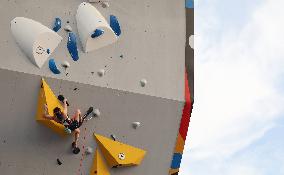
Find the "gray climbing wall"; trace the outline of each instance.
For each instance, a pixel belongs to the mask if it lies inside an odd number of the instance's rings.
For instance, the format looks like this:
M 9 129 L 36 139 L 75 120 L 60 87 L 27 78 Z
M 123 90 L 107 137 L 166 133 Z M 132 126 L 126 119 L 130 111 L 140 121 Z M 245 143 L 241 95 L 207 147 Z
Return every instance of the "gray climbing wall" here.
M 75 33 L 77 33 L 75 17 L 77 7 L 84 0 L 58 0 L 54 1 L 38 0 L 0 0 L 0 112 L 0 174 L 7 175 L 21 174 L 26 175 L 49 175 L 56 174 L 69 175 L 76 174 L 80 166 L 80 155 L 73 155 L 71 151 L 71 144 L 73 137 L 63 139 L 53 132 L 35 121 L 36 110 L 41 76 L 45 77 L 49 85 L 56 94 L 64 94 L 71 104 L 70 109 L 70 116 L 78 107 L 84 111 L 90 106 L 100 108 L 101 116 L 90 121 L 83 126 L 81 135 L 86 135 L 86 145 L 96 149 L 96 144 L 92 135 L 94 132 L 108 137 L 112 134 L 116 135 L 119 141 L 138 147 L 147 151 L 147 155 L 140 166 L 118 169 L 111 169 L 111 175 L 167 175 L 170 168 L 184 103 L 184 83 L 186 31 L 186 17 L 184 0 L 144 0 L 111 0 L 109 8 L 102 8 L 99 4 L 94 4 L 107 19 L 110 14 L 116 15 L 120 22 L 122 34 L 118 42 L 103 48 L 87 54 L 83 53 L 80 44 L 79 49 L 80 58 L 79 62 L 73 62 L 66 48 L 67 34 L 62 28 L 58 33 L 64 38 L 52 56 L 59 64 L 64 61 L 70 62 L 69 74 L 54 75 L 48 68 L 47 62 L 40 70 L 34 66 L 18 47 L 13 38 L 10 31 L 10 21 L 18 15 L 36 20 L 51 28 L 55 17 L 61 17 L 64 26 L 68 20 Z M 84 158 L 82 170 L 88 174 L 93 160 L 93 154 Z M 142 126 L 135 131 L 131 126 L 131 122 L 140 121 Z M 101 68 L 106 70 L 106 76 L 100 77 L 96 74 Z M 147 79 L 148 84 L 143 88 L 139 85 L 142 78 Z M 64 164 L 59 166 L 55 163 L 58 157 Z M 83 145 L 81 136 L 79 145 Z

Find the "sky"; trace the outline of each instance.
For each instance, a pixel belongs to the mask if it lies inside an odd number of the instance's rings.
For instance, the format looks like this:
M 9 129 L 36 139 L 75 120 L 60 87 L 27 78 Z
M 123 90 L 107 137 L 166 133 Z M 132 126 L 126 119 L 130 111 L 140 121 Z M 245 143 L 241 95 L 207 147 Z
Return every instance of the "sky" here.
M 284 175 L 284 17 L 284 0 L 195 0 L 195 102 L 180 171 L 180 175 L 280 175 Z

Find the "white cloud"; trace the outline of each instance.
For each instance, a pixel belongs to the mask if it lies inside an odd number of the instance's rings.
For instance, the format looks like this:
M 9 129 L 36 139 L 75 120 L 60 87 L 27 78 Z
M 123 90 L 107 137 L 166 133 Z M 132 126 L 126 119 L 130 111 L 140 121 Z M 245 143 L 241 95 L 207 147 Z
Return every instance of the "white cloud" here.
M 275 119 L 279 117 L 283 111 L 284 94 L 279 91 L 279 87 L 276 88 L 277 82 L 284 79 L 284 60 L 284 26 L 282 8 L 284 5 L 284 1 L 280 0 L 266 0 L 257 5 L 246 19 L 247 23 L 233 30 L 219 29 L 223 19 L 215 18 L 219 7 L 214 7 L 211 2 L 209 7 L 201 9 L 199 14 L 198 5 L 202 5 L 202 0 L 196 7 L 196 29 L 195 36 L 196 44 L 195 51 L 196 55 L 195 60 L 195 100 L 194 109 L 189 130 L 188 139 L 186 150 L 182 164 L 181 174 L 186 175 L 190 174 L 195 175 L 202 174 L 208 172 L 201 168 L 210 165 L 210 169 L 221 174 L 237 175 L 242 174 L 247 175 L 262 174 L 255 167 L 239 163 L 232 164 L 230 169 L 224 170 L 226 160 L 239 151 L 245 148 L 261 137 L 271 128 L 275 125 Z M 199 168 L 191 167 L 190 163 L 200 161 L 207 163 L 203 166 Z M 217 37 L 214 34 L 222 34 Z M 225 16 L 222 18 L 229 18 Z

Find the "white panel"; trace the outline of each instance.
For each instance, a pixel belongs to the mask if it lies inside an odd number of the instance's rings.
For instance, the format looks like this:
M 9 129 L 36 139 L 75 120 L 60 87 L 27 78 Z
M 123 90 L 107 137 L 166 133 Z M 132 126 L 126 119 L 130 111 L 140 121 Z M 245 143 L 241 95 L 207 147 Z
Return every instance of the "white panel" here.
M 38 22 L 34 21 L 34 20 L 22 17 L 17 17 L 11 21 L 11 30 L 14 37 L 16 41 L 25 54 L 27 55 L 34 64 L 40 68 L 41 68 L 47 59 L 56 48 L 58 46 L 62 39 L 63 38 L 50 29 Z
M 77 21 L 77 26 L 79 35 L 83 48 L 84 52 L 89 52 L 95 50 L 113 43 L 117 41 L 118 38 L 113 31 L 105 19 L 97 9 L 89 3 L 85 2 L 81 3 L 77 11 L 76 19 Z M 94 32 L 96 29 L 100 29 L 104 30 L 104 34 L 96 38 L 92 38 L 91 36 Z

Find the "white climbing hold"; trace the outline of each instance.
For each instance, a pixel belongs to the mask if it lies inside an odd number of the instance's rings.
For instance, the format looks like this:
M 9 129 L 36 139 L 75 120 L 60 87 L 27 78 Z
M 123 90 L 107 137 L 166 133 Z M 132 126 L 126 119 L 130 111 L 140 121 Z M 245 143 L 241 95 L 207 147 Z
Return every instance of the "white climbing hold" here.
M 126 157 L 124 153 L 120 153 L 119 152 L 118 157 L 120 160 L 125 160 Z
M 62 67 L 66 69 L 70 67 L 70 63 L 67 61 L 63 61 L 61 65 Z
M 141 123 L 139 122 L 133 122 L 132 125 L 134 129 L 136 129 L 141 126 Z
M 26 18 L 22 17 L 17 17 L 11 21 L 11 28 L 12 34 L 14 37 L 19 46 L 22 50 L 37 67 L 41 68 L 45 62 L 50 56 L 58 46 L 62 39 L 62 37 L 52 30 L 40 23 L 31 19 Z
M 147 82 L 147 80 L 146 79 L 142 79 L 140 82 L 141 86 L 144 87 L 146 86 Z
M 78 8 L 76 16 L 77 25 L 79 37 L 83 47 L 84 52 L 90 52 L 116 42 L 118 39 L 118 37 L 110 26 L 106 20 L 102 15 L 94 6 L 89 3 L 84 2 L 83 1 Z M 99 37 L 93 38 L 92 36 L 97 29 L 104 31 L 104 33 Z
M 98 74 L 100 77 L 104 76 L 106 71 L 104 69 L 100 69 L 98 72 Z
M 101 5 L 103 8 L 108 8 L 110 6 L 108 2 L 102 2 Z
M 99 117 L 101 114 L 99 109 L 94 109 L 93 114 L 95 117 Z
M 194 35 L 192 35 L 190 36 L 188 42 L 189 40 L 189 45 L 193 50 L 194 48 Z
M 66 25 L 64 28 L 65 31 L 68 32 L 72 32 L 72 27 L 70 25 Z
M 90 147 L 86 147 L 85 153 L 88 155 L 93 153 L 93 149 Z

